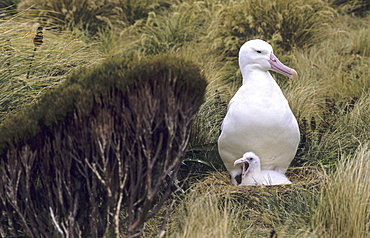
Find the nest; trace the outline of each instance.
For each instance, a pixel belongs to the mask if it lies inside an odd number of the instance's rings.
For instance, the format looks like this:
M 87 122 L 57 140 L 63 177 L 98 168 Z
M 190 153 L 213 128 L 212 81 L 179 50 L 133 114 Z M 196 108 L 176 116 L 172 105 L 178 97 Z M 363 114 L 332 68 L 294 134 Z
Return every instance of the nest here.
M 255 185 L 233 186 L 230 182 L 230 175 L 226 172 L 215 172 L 211 173 L 198 183 L 194 185 L 193 190 L 199 196 L 203 196 L 211 193 L 219 198 L 223 198 L 227 197 L 240 204 L 245 205 L 251 209 L 264 209 L 271 203 L 281 203 L 278 205 L 286 208 L 296 203 L 302 204 L 302 201 L 317 194 L 324 177 L 324 173 L 317 167 L 295 167 L 293 168 L 289 168 L 285 175 L 292 181 L 292 184 L 276 185 Z
M 193 186 L 193 191 L 196 197 L 212 196 L 215 202 L 222 205 L 227 200 L 234 204 L 233 206 L 239 207 L 242 212 L 243 219 L 247 221 L 258 229 L 272 229 L 279 224 L 284 224 L 288 220 L 293 221 L 297 219 L 303 220 L 307 223 L 313 213 L 313 204 L 319 191 L 320 185 L 323 180 L 324 174 L 318 167 L 297 167 L 288 169 L 286 174 L 293 184 L 285 185 L 264 185 L 234 186 L 230 184 L 230 175 L 226 172 L 214 172 L 210 174 Z
M 268 189 L 282 189 L 301 187 L 310 187 L 317 186 L 320 182 L 324 176 L 322 171 L 316 167 L 308 166 L 306 167 L 297 167 L 289 168 L 285 175 L 292 181 L 292 184 L 286 185 L 259 185 L 239 186 L 235 186 L 231 185 L 230 180 L 230 175 L 226 172 L 215 172 L 211 173 L 207 176 L 200 182 L 201 186 L 208 186 L 217 189 L 218 186 L 223 190 L 230 190 L 234 191 L 241 190 L 254 190 L 259 188 Z

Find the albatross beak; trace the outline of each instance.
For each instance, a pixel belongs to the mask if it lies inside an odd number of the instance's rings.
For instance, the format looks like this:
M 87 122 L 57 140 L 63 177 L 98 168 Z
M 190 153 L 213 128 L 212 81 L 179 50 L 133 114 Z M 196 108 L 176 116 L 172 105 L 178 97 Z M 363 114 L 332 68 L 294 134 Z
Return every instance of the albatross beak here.
M 249 162 L 248 160 L 244 158 L 241 158 L 239 159 L 234 162 L 234 166 L 236 166 L 238 164 L 243 164 L 242 171 L 242 178 L 244 178 L 249 168 Z M 248 167 L 245 165 L 248 164 Z
M 239 159 L 234 162 L 234 166 L 238 165 L 236 164 L 241 164 L 247 162 L 247 160 L 245 158 L 241 158 Z
M 288 67 L 281 63 L 277 57 L 272 53 L 271 52 L 269 62 L 272 70 L 279 73 L 287 76 L 291 79 L 292 79 L 296 80 L 298 77 L 297 72 L 293 69 Z

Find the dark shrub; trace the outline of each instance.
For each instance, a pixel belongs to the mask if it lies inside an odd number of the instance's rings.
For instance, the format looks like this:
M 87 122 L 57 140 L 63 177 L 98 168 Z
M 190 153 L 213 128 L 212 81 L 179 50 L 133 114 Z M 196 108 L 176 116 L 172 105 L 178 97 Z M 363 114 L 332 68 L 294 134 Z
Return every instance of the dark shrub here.
M 93 69 L 83 69 L 70 76 L 65 83 L 55 90 L 44 95 L 40 101 L 27 111 L 8 118 L 0 125 L 0 156 L 0 208 L 2 215 L 0 228 L 8 235 L 17 236 L 24 235 L 32 237 L 50 237 L 58 234 L 87 237 L 117 236 L 124 234 L 128 236 L 136 236 L 146 221 L 155 215 L 170 196 L 172 189 L 171 184 L 179 168 L 182 154 L 186 148 L 193 116 L 203 101 L 206 84 L 197 67 L 191 63 L 178 58 L 167 56 L 158 56 L 143 60 L 134 57 L 114 58 Z

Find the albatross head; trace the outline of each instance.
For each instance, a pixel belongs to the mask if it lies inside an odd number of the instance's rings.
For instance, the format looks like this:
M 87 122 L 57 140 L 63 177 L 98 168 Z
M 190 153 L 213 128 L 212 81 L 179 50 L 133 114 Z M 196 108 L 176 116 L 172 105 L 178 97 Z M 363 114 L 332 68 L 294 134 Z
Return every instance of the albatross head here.
M 252 152 L 246 152 L 243 156 L 243 157 L 239 159 L 234 162 L 234 166 L 239 165 L 237 164 L 242 164 L 242 178 L 244 178 L 247 173 L 251 171 L 260 171 L 260 160 L 258 156 Z
M 277 57 L 273 54 L 273 50 L 271 45 L 264 41 L 259 39 L 254 39 L 256 40 L 251 40 L 244 43 L 240 49 L 239 54 L 239 65 L 243 72 L 244 67 L 249 67 L 252 69 L 256 69 L 264 71 L 272 70 L 287 76 L 292 79 L 297 79 L 298 77 L 297 72 L 293 69 L 288 67 L 281 63 Z

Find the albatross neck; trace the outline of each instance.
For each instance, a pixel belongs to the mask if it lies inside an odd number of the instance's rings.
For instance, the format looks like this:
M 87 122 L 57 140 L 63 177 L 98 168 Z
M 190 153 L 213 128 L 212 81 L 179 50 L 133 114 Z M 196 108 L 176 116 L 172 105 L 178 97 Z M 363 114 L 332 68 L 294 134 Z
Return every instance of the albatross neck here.
M 259 174 L 261 173 L 261 169 L 260 164 L 251 164 L 250 162 L 247 174 L 251 175 L 255 174 Z
M 274 82 L 275 84 L 275 80 L 274 80 L 269 72 L 258 68 L 256 68 L 256 66 L 251 65 L 253 66 L 246 66 L 243 68 L 241 70 L 243 78 L 243 85 L 247 83 L 251 83 L 253 84 L 257 83 L 258 84 L 271 84 L 271 82 Z

